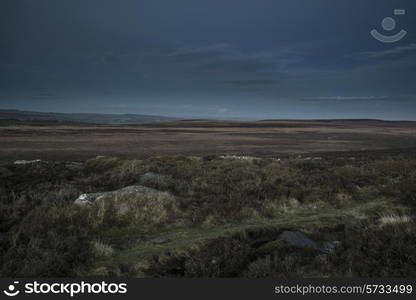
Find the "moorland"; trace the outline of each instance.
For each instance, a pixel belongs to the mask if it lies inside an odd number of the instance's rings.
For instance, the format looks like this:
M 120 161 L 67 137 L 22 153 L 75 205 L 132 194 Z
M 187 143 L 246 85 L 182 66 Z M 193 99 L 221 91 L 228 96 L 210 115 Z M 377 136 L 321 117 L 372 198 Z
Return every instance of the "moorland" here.
M 45 276 L 164 277 L 278 277 L 285 276 L 320 277 L 403 277 L 416 276 L 416 226 L 414 220 L 416 201 L 416 123 L 369 120 L 293 121 L 265 121 L 251 122 L 194 120 L 130 125 L 23 123 L 3 122 L 0 126 L 0 275 L 15 277 Z

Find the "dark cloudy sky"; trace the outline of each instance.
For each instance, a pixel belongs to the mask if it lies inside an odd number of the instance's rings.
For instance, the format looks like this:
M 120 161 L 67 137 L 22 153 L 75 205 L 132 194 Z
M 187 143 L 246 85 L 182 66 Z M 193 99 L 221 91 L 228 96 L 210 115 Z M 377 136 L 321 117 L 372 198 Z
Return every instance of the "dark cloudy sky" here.
M 0 108 L 8 108 L 43 111 L 155 114 L 188 118 L 250 119 L 291 118 L 347 118 L 416 119 L 416 1 L 412 0 L 131 0 L 38 0 L 0 0 Z M 385 44 L 375 40 L 369 33 L 373 28 L 386 35 L 394 34 L 403 29 L 409 33 L 398 43 Z M 397 28 L 388 32 L 381 27 L 381 20 L 390 16 L 396 20 Z M 397 8 L 406 9 L 406 15 L 395 16 L 392 11 Z

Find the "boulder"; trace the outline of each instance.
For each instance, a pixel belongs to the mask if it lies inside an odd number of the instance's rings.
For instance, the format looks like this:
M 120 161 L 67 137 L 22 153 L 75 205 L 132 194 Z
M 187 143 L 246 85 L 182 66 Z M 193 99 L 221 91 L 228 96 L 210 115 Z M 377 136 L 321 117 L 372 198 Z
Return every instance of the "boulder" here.
M 279 239 L 285 241 L 288 245 L 292 246 L 301 247 L 308 247 L 316 250 L 324 254 L 330 254 L 334 252 L 341 242 L 337 241 L 333 241 L 320 243 L 316 242 L 311 239 L 305 234 L 301 232 L 297 231 L 285 231 L 280 235 Z
M 318 243 L 312 240 L 305 234 L 301 232 L 297 231 L 285 231 L 280 235 L 279 239 L 285 241 L 288 245 L 292 246 L 301 247 L 309 247 L 315 249 L 319 249 Z
M 156 225 L 174 222 L 179 213 L 176 200 L 174 196 L 166 192 L 159 191 L 151 188 L 137 185 L 138 186 L 130 186 L 114 191 L 85 194 L 80 195 L 73 204 L 90 209 L 90 216 L 99 224 L 111 220 L 121 220 L 124 222 L 134 222 L 138 224 Z

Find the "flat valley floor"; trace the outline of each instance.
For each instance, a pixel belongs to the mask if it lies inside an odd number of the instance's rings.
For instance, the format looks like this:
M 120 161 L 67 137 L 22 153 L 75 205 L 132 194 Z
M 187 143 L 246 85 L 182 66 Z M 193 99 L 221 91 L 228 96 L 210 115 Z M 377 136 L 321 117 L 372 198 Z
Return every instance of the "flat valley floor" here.
M 5 122 L 0 123 L 0 160 L 9 161 L 17 159 L 82 160 L 99 155 L 130 157 L 148 157 L 158 155 L 209 155 L 228 154 L 273 157 L 284 155 L 346 151 L 388 150 L 397 149 L 408 151 L 416 150 L 416 122 L 395 122 L 372 120 L 293 121 L 258 121 L 254 122 L 193 120 L 132 125 L 53 124 L 13 124 Z

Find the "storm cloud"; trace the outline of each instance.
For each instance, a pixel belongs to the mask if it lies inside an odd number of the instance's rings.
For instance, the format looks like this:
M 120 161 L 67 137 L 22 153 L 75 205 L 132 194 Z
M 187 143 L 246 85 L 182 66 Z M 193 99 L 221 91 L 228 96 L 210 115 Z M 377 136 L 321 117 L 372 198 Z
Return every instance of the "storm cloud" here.
M 415 1 L 361 1 L 291 0 L 279 1 L 265 0 L 213 1 L 191 0 L 165 1 L 161 0 L 121 1 L 101 0 L 47 1 L 5 0 L 0 3 L 0 107 L 30 110 L 72 112 L 132 113 L 163 115 L 188 118 L 254 119 L 287 118 L 353 118 L 416 119 L 416 88 L 413 81 L 416 76 L 416 8 Z M 409 32 L 404 39 L 394 44 L 383 44 L 371 37 L 369 33 L 374 28 L 384 33 L 380 23 L 383 18 L 392 15 L 395 8 L 406 8 L 406 16 L 395 16 L 398 30 L 405 29 Z

